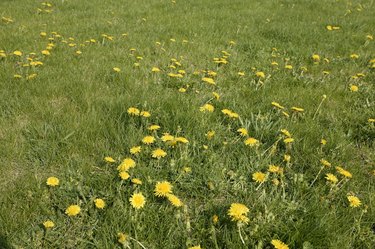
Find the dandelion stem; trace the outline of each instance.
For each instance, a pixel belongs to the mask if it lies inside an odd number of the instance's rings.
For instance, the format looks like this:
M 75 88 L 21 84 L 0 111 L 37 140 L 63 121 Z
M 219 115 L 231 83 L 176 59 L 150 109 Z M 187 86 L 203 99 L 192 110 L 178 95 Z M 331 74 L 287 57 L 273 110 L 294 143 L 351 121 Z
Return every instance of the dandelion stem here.
M 242 236 L 241 231 L 241 227 L 239 223 L 238 223 L 237 227 L 238 225 L 238 230 L 241 241 L 245 246 L 245 242 Z
M 312 183 L 311 183 L 309 187 L 313 187 L 312 186 L 315 182 L 324 168 L 324 166 L 322 166 L 316 176 Z
M 142 243 L 135 239 L 131 237 L 129 238 L 132 240 L 133 240 L 139 244 L 143 249 L 147 249 Z
M 326 95 L 323 95 L 323 98 L 317 108 L 313 116 L 313 120 L 314 120 L 318 112 L 321 107 L 322 103 L 325 101 L 326 97 Z

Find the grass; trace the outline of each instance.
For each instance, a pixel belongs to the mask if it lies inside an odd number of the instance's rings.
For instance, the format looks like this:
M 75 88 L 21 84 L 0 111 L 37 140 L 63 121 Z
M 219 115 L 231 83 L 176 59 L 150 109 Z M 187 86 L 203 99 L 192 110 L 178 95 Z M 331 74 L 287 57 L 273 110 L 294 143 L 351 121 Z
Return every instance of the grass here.
M 373 1 L 331 1 L 281 0 L 277 1 L 205 0 L 180 1 L 158 0 L 118 1 L 112 0 L 50 1 L 51 7 L 38 0 L 2 0 L 0 6 L 0 49 L 4 51 L 0 61 L 0 248 L 187 248 L 199 245 L 204 248 L 273 248 L 272 240 L 279 239 L 292 248 L 371 248 L 375 243 L 375 171 L 375 125 L 375 88 L 373 59 L 375 51 Z M 173 207 L 166 199 L 153 195 L 157 181 L 169 181 L 173 187 L 173 192 L 185 204 L 181 207 Z M 242 203 L 249 208 L 249 224 L 232 221 L 227 212 L 232 203 Z M 130 180 L 120 180 L 116 168 L 125 157 L 132 157 L 138 166 L 129 170 Z M 189 143 L 172 147 L 160 140 L 164 132 L 189 139 Z M 129 198 L 135 192 L 142 192 L 146 199 L 145 207 L 137 210 L 130 205 Z M 250 136 L 260 141 L 255 147 L 246 146 L 238 128 L 246 128 Z M 151 112 L 150 118 L 128 115 L 130 106 Z M 68 217 L 65 213 L 66 207 L 77 203 L 82 209 L 78 216 Z M 217 73 L 214 86 L 201 81 L 208 69 Z M 228 64 L 220 65 L 213 62 L 213 57 L 221 58 L 223 49 L 229 53 Z M 268 179 L 260 185 L 253 180 L 254 172 L 268 173 Z M 159 147 L 168 152 L 166 157 L 158 159 L 151 158 L 151 152 Z M 142 137 L 151 134 L 157 138 L 156 143 L 148 146 L 141 143 Z M 271 163 L 283 167 L 283 175 L 266 172 Z M 355 208 L 349 206 L 348 195 L 357 196 L 363 204 Z M 351 172 L 354 178 L 346 179 L 335 170 L 338 165 Z M 60 186 L 48 187 L 45 182 L 51 175 L 59 178 Z M 281 129 L 287 129 L 295 141 L 291 144 L 285 144 Z M 95 198 L 103 198 L 107 204 L 102 211 L 94 207 Z M 35 51 L 34 61 L 43 61 L 43 66 L 30 66 L 27 57 Z M 230 118 L 222 114 L 221 109 L 229 109 L 239 114 L 239 118 Z M 167 75 L 181 69 L 187 71 L 183 78 L 174 78 Z M 207 103 L 214 105 L 214 112 L 201 112 L 200 107 Z M 285 106 L 288 117 L 270 103 L 275 101 Z M 140 155 L 130 155 L 129 148 L 143 145 Z M 337 176 L 339 183 L 330 183 L 325 178 L 328 172 Z M 124 245 L 118 242 L 118 232 L 130 235 Z M 321 159 L 327 159 L 333 166 L 321 169 Z M 152 132 L 147 129 L 152 124 L 161 125 L 160 131 Z M 46 219 L 54 222 L 54 228 L 42 227 Z M 103 161 L 107 155 L 118 161 L 113 164 Z M 49 56 L 40 54 L 52 42 Z M 292 112 L 291 107 L 302 107 L 304 112 Z M 133 178 L 141 179 L 142 185 L 130 183 Z M 339 30 L 328 30 L 326 25 L 339 26 Z M 265 79 L 255 76 L 256 72 L 265 72 Z M 314 63 L 313 54 L 320 55 L 320 62 Z M 211 140 L 207 136 L 208 131 L 216 131 Z M 154 66 L 162 70 L 158 73 L 150 72 Z M 284 161 L 284 154 L 292 156 L 289 162 Z M 350 91 L 350 85 L 358 86 L 358 91 Z M 172 62 L 172 57 L 181 63 L 180 67 Z M 22 57 L 12 53 L 17 50 L 22 51 Z M 217 100 L 211 92 L 217 92 L 221 97 Z M 114 66 L 122 70 L 117 73 L 113 71 Z M 321 145 L 321 139 L 327 140 L 327 144 Z M 26 78 L 35 73 L 34 79 Z M 359 58 L 350 58 L 357 53 Z

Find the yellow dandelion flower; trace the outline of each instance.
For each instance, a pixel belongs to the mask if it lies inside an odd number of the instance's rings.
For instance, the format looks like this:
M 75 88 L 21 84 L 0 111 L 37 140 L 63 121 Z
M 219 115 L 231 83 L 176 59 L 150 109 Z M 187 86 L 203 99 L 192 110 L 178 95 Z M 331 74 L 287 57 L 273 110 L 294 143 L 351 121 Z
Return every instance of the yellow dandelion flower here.
M 141 111 L 140 114 L 140 116 L 146 117 L 147 118 L 151 116 L 150 112 L 146 111 Z
M 183 202 L 176 196 L 172 194 L 167 194 L 166 196 L 167 198 L 173 206 L 178 207 L 179 207 L 183 206 Z
M 359 89 L 360 88 L 356 85 L 350 85 L 350 91 L 353 92 L 357 92 Z
M 284 161 L 289 162 L 290 162 L 291 158 L 291 156 L 287 154 L 286 153 L 283 157 Z
M 194 246 L 187 248 L 190 249 L 202 249 L 199 244 L 198 246 Z
M 289 144 L 294 142 L 294 139 L 289 137 L 285 139 L 282 141 L 286 144 Z
M 160 129 L 161 127 L 158 125 L 150 125 L 147 129 L 151 131 L 155 131 Z
M 312 57 L 313 60 L 317 62 L 321 61 L 320 60 L 320 56 L 317 54 L 313 54 Z
M 214 79 L 206 77 L 204 77 L 203 76 L 202 81 L 212 85 L 215 85 L 216 84 L 214 80 Z
M 142 193 L 140 192 L 138 193 L 133 193 L 133 194 L 129 200 L 133 208 L 140 209 L 144 207 L 146 200 Z
M 282 132 L 285 136 L 290 137 L 291 137 L 291 135 L 289 131 L 285 129 L 281 129 L 281 134 Z
M 247 215 L 250 210 L 244 204 L 238 203 L 232 203 L 228 211 L 228 215 L 231 217 L 232 221 L 240 222 L 245 223 L 245 224 L 249 222 L 249 217 L 248 219 Z
M 129 158 L 125 158 L 118 167 L 117 170 L 120 171 L 126 171 L 130 169 L 130 168 L 134 168 L 136 166 L 136 162 L 133 159 Z
M 143 182 L 139 179 L 137 178 L 133 178 L 132 180 L 131 178 L 131 182 L 134 184 L 138 185 L 142 185 Z
M 320 161 L 322 165 L 326 166 L 327 167 L 331 167 L 331 163 L 324 159 L 321 159 Z
M 205 134 L 207 138 L 208 140 L 209 138 L 209 140 L 213 138 L 215 134 L 215 131 L 211 131 L 213 130 L 209 131 Z
M 238 75 L 241 76 L 245 76 L 245 72 L 238 72 Z
M 266 181 L 267 175 L 261 172 L 256 172 L 252 174 L 252 178 L 255 182 L 260 183 L 262 183 Z
M 119 173 L 119 177 L 123 180 L 126 180 L 130 178 L 130 176 L 128 172 L 124 171 L 120 171 Z
M 153 150 L 152 153 L 152 157 L 155 158 L 159 159 L 165 157 L 167 154 L 165 151 L 160 148 Z
M 117 67 L 115 67 L 114 66 L 113 71 L 117 73 L 121 72 L 121 69 Z
M 127 113 L 130 115 L 139 116 L 140 114 L 140 110 L 134 107 L 130 107 L 129 109 L 128 107 Z
M 240 128 L 236 131 L 239 132 L 242 137 L 244 137 L 248 135 L 248 132 L 246 128 Z
M 330 173 L 327 173 L 325 179 L 328 181 L 334 183 L 332 184 L 336 184 L 338 182 L 338 178 L 334 175 Z
M 349 202 L 351 208 L 352 207 L 358 207 L 362 204 L 359 198 L 353 195 L 348 195 L 347 198 Z
M 125 245 L 127 241 L 128 237 L 128 235 L 123 233 L 118 233 L 117 236 L 118 242 L 123 245 Z
M 13 55 L 20 56 L 21 56 L 24 54 L 20 51 L 17 50 L 13 52 Z
M 104 209 L 105 205 L 106 205 L 104 200 L 100 198 L 95 199 L 94 201 L 96 208 L 100 209 Z
M 129 152 L 134 155 L 139 154 L 141 151 L 141 146 L 134 146 L 130 148 Z
M 177 142 L 184 143 L 184 144 L 189 143 L 189 140 L 184 137 L 179 137 L 175 138 L 176 143 Z
M 276 102 L 272 102 L 271 104 L 275 107 L 280 109 L 284 109 L 286 107 L 281 106 L 280 104 Z
M 164 142 L 173 141 L 175 139 L 174 136 L 171 135 L 167 133 L 165 133 L 161 138 L 162 141 Z
M 276 249 L 289 249 L 288 245 L 287 245 L 281 241 L 279 240 L 272 240 L 271 243 L 274 247 Z
M 156 196 L 161 197 L 166 197 L 167 195 L 172 193 L 172 188 L 173 186 L 168 181 L 164 181 L 162 182 L 157 182 L 155 186 L 155 190 L 154 191 Z
M 210 104 L 204 104 L 204 105 L 200 107 L 200 111 L 203 112 L 207 112 L 205 111 L 209 112 L 213 112 L 214 110 L 214 106 Z
M 245 145 L 247 145 L 251 147 L 259 145 L 259 140 L 256 139 L 252 137 L 250 137 L 244 141 Z
M 73 205 L 69 206 L 65 211 L 65 215 L 66 214 L 69 216 L 75 216 L 79 214 L 81 210 L 81 208 L 77 205 Z
M 48 220 L 44 222 L 43 223 L 43 227 L 44 225 L 45 229 L 53 228 L 55 226 L 54 222 L 50 221 L 52 220 Z
M 352 178 L 352 174 L 348 171 L 339 166 L 334 167 L 336 168 L 337 172 L 347 178 Z
M 185 93 L 187 89 L 182 87 L 177 90 L 181 93 Z
M 283 174 L 283 168 L 279 166 L 275 165 L 269 165 L 268 170 L 269 172 L 274 173 Z
M 212 221 L 215 225 L 216 224 L 219 222 L 219 218 L 218 215 L 215 214 L 214 216 L 213 214 Z
M 220 99 L 220 95 L 216 92 L 212 92 L 212 93 L 216 100 L 219 100 Z
M 50 52 L 48 50 L 44 50 L 40 52 L 43 53 L 41 54 L 48 56 L 50 55 Z
M 291 110 L 297 112 L 304 112 L 304 109 L 299 107 L 292 107 Z
M 327 140 L 323 139 L 322 138 L 320 142 L 322 145 L 326 145 L 327 144 Z
M 155 138 L 152 136 L 145 136 L 142 140 L 143 143 L 148 145 L 154 143 L 155 142 Z
M 51 177 L 47 178 L 46 184 L 49 186 L 54 187 L 59 185 L 59 179 L 56 177 Z
M 259 71 L 254 74 L 259 78 L 265 78 L 265 73 L 261 71 Z
M 115 160 L 111 157 L 108 156 L 104 158 L 104 161 L 109 163 L 113 163 L 117 161 Z
M 358 59 L 359 57 L 359 55 L 354 53 L 350 55 L 350 58 L 353 59 Z
M 293 69 L 293 66 L 291 65 L 285 65 L 285 69 L 289 69 L 289 70 Z

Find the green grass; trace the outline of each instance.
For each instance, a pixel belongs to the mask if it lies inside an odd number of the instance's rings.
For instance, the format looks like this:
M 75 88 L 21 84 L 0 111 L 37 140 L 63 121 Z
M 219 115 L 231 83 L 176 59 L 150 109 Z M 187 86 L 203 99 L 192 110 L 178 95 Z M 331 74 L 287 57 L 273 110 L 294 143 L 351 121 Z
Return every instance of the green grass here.
M 43 0 L 2 0 L 0 4 L 0 17 L 12 18 L 0 22 L 0 48 L 7 56 L 0 60 L 0 248 L 122 248 L 116 237 L 119 232 L 129 234 L 128 244 L 129 248 L 142 248 L 137 241 L 147 248 L 186 248 L 199 245 L 203 248 L 273 248 L 271 241 L 277 238 L 293 248 L 372 248 L 375 243 L 375 125 L 368 120 L 375 117 L 375 71 L 369 61 L 375 58 L 375 41 L 365 36 L 375 36 L 374 1 L 350 1 L 265 0 L 261 1 L 231 0 L 193 0 L 189 1 L 151 0 L 124 1 L 110 0 L 50 1 L 52 7 L 42 6 Z M 164 199 L 154 196 L 155 183 L 164 180 L 173 183 L 173 193 L 183 201 L 184 207 L 175 208 Z M 250 222 L 241 226 L 242 243 L 237 224 L 227 215 L 231 203 L 242 203 L 250 209 L 248 215 Z M 138 186 L 118 177 L 117 166 L 125 157 L 132 157 L 138 165 L 129 171 L 131 178 L 140 178 L 144 184 Z M 268 180 L 260 186 L 251 177 L 257 170 L 266 173 L 270 163 L 285 168 L 282 176 L 269 173 Z M 189 143 L 170 147 L 159 139 L 164 132 L 188 138 Z M 146 129 L 151 123 L 160 125 L 155 144 L 147 146 L 140 143 L 143 137 L 153 133 Z M 257 147 L 246 146 L 236 130 L 245 127 L 251 136 L 261 141 Z M 137 210 L 130 205 L 129 198 L 135 192 L 142 192 L 146 199 L 144 208 Z M 215 87 L 202 82 L 203 70 L 217 71 Z M 126 112 L 130 106 L 151 112 L 150 118 L 131 116 Z M 68 217 L 64 211 L 71 204 L 79 204 L 82 210 L 77 217 Z M 213 57 L 222 57 L 222 49 L 230 53 L 228 64 L 219 66 L 213 62 Z M 30 52 L 36 52 L 35 59 L 44 62 L 40 67 L 25 66 Z M 167 152 L 165 159 L 153 159 L 150 152 L 159 146 Z M 345 180 L 334 168 L 339 165 L 353 173 L 353 179 Z M 284 145 L 281 129 L 287 129 L 295 140 L 291 145 Z M 349 207 L 348 194 L 356 195 L 363 204 L 356 208 Z M 230 119 L 220 112 L 227 107 L 240 115 L 240 119 Z M 51 176 L 59 177 L 60 185 L 54 188 L 46 186 L 46 179 Z M 270 104 L 273 100 L 285 106 L 289 119 Z M 104 210 L 95 209 L 94 198 L 103 198 L 107 204 Z M 324 178 L 327 173 L 334 173 L 341 183 L 333 185 Z M 168 72 L 176 73 L 179 68 L 187 72 L 182 79 L 167 77 Z M 214 113 L 200 112 L 199 107 L 210 102 L 215 108 Z M 49 57 L 42 55 L 52 37 L 54 46 Z M 129 148 L 142 145 L 142 152 L 136 156 L 130 155 Z M 333 164 L 319 174 L 322 157 Z M 53 229 L 45 229 L 42 223 L 50 219 L 56 224 Z M 175 69 L 169 68 L 173 57 L 183 65 Z M 104 156 L 110 156 L 118 161 L 114 164 L 104 163 Z M 260 81 L 254 74 L 259 71 L 266 73 L 266 79 Z M 304 108 L 304 113 L 292 113 L 292 106 Z M 321 61 L 314 64 L 312 54 L 320 54 Z M 340 26 L 340 30 L 328 31 L 326 25 Z M 359 86 L 359 92 L 350 92 L 350 85 Z M 215 135 L 210 141 L 205 134 L 215 130 Z M 150 72 L 154 66 L 161 68 L 160 74 Z M 284 153 L 292 156 L 288 164 L 283 159 Z M 212 96 L 213 90 L 221 95 L 218 101 Z M 22 57 L 13 55 L 14 50 L 22 50 Z M 113 41 L 103 38 L 102 33 L 113 37 Z M 364 77 L 352 79 L 357 73 L 363 73 Z M 359 59 L 351 59 L 350 54 L 359 54 Z M 32 79 L 25 79 L 34 72 L 38 75 Z M 273 184 L 272 178 L 278 178 L 280 185 Z M 119 67 L 122 71 L 116 74 L 112 67 Z M 326 145 L 319 144 L 322 138 L 328 140 Z M 185 93 L 178 92 L 181 87 L 188 88 Z M 213 222 L 213 215 L 218 215 L 218 223 Z M 287 63 L 294 67 L 290 70 L 284 68 Z M 183 167 L 191 167 L 191 172 L 186 173 Z M 40 36 L 40 32 L 47 32 L 47 37 Z M 21 75 L 22 79 L 14 78 L 15 73 Z M 95 43 L 85 42 L 95 38 Z M 237 75 L 242 70 L 246 76 Z M 279 66 L 270 65 L 274 60 Z M 52 32 L 62 36 L 58 39 Z

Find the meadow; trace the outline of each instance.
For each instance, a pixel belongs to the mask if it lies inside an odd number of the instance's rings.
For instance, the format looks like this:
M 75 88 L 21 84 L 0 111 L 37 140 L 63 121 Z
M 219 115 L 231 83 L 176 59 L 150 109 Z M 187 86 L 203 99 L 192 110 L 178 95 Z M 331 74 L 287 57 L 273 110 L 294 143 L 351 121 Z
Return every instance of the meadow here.
M 131 248 L 142 249 L 174 248 L 203 249 L 234 248 L 278 249 L 375 248 L 375 50 L 375 4 L 373 0 L 172 0 L 52 0 L 47 2 L 38 0 L 0 0 L 0 248 Z

